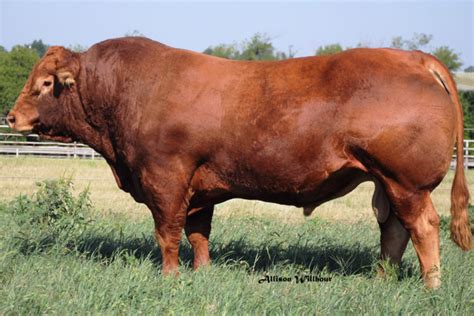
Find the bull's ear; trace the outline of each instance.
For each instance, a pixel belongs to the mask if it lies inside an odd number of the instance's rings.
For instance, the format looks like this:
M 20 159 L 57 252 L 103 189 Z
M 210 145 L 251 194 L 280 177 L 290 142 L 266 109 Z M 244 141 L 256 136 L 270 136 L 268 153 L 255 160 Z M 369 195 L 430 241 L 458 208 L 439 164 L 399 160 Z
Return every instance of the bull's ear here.
M 57 73 L 57 77 L 60 84 L 67 88 L 71 88 L 74 84 L 75 86 L 75 80 L 73 75 L 68 71 L 62 71 Z
M 63 47 L 59 46 L 51 46 L 48 50 L 45 56 L 46 62 L 50 61 L 49 67 L 52 73 L 54 73 L 58 80 L 58 83 L 64 88 L 72 88 L 76 83 L 76 79 L 79 74 L 80 68 L 80 54 L 69 50 Z

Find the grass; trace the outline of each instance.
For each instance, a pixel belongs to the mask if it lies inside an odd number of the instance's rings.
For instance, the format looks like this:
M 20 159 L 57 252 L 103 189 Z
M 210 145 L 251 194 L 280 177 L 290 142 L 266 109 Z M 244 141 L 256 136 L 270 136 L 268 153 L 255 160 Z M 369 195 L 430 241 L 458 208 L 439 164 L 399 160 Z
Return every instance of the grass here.
M 189 244 L 183 239 L 180 255 L 181 265 L 179 278 L 165 278 L 160 275 L 161 255 L 152 237 L 153 224 L 150 216 L 116 189 L 112 178 L 103 161 L 27 159 L 0 159 L 0 176 L 0 187 L 0 314 L 198 314 L 326 314 L 341 313 L 374 314 L 474 314 L 474 279 L 473 252 L 463 253 L 449 239 L 447 219 L 443 219 L 441 235 L 443 285 L 439 291 L 426 291 L 419 278 L 419 267 L 413 248 L 409 246 L 400 273 L 391 272 L 386 280 L 375 276 L 379 246 L 379 232 L 370 210 L 371 186 L 357 190 L 321 212 L 317 209 L 312 217 L 304 218 L 301 211 L 294 208 L 256 202 L 232 201 L 219 206 L 214 219 L 210 247 L 214 264 L 196 272 L 191 271 L 192 254 Z M 66 180 L 43 182 L 40 187 L 33 184 L 36 180 L 55 178 L 64 174 L 74 175 L 75 191 Z M 331 282 L 314 282 L 296 283 L 294 277 L 306 275 L 331 278 Z M 258 283 L 266 275 L 292 278 L 291 282 Z M 449 198 L 449 192 L 440 189 L 438 199 Z M 78 193 L 90 185 L 90 193 Z M 470 183 L 474 183 L 473 174 L 469 172 Z M 449 189 L 450 181 L 440 186 Z M 22 192 L 31 195 L 18 197 Z M 360 211 L 359 207 L 370 209 Z

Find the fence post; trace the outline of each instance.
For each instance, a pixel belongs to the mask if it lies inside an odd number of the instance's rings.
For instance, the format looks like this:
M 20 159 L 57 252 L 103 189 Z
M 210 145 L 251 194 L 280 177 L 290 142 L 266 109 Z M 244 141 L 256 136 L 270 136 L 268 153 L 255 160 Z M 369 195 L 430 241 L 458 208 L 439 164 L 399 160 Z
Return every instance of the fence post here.
M 96 151 L 92 150 L 92 160 L 95 160 L 95 152 Z
M 15 155 L 17 159 L 19 156 L 19 148 L 16 148 L 16 155 Z
M 73 155 L 74 156 L 72 157 L 77 158 L 76 145 L 78 143 L 74 142 L 73 152 L 74 150 Z
M 469 165 L 469 142 L 466 140 L 464 140 L 464 168 L 467 169 L 468 169 Z

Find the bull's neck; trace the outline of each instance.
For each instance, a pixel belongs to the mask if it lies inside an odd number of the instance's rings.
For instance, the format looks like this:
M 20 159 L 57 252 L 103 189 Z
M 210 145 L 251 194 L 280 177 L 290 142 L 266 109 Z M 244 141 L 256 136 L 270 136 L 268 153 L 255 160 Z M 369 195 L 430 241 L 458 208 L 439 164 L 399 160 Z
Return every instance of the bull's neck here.
M 114 149 L 117 145 L 118 132 L 128 128 L 124 126 L 123 118 L 119 120 L 118 113 L 122 112 L 121 107 L 124 106 L 119 98 L 123 91 L 120 91 L 122 84 L 119 77 L 114 74 L 114 69 L 111 68 L 106 71 L 98 70 L 96 65 L 86 62 L 82 64 L 89 65 L 81 68 L 81 72 L 79 86 L 79 96 L 81 100 L 81 104 L 85 115 L 86 135 L 80 136 L 81 140 L 93 148 L 103 156 L 110 162 L 116 162 L 116 154 Z
M 78 119 L 79 123 L 72 128 L 72 131 L 75 139 L 90 146 L 107 160 L 110 161 L 115 161 L 115 155 L 107 132 L 106 123 L 102 113 L 102 107 L 92 95 L 89 91 L 87 79 L 87 69 L 81 68 L 81 71 L 78 84 L 78 94 L 79 98 L 78 102 L 81 108 L 79 111 L 83 113 L 83 117 Z

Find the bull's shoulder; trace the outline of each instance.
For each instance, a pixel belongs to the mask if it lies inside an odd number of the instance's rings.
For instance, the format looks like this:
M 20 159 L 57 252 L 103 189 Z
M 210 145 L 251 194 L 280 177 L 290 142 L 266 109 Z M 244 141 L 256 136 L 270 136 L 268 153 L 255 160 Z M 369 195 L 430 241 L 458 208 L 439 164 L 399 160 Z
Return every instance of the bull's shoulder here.
M 124 37 L 122 38 L 118 38 L 106 40 L 98 43 L 89 48 L 89 49 L 84 55 L 93 62 L 95 62 L 112 58 L 113 60 L 122 59 L 129 59 L 133 60 L 147 58 L 146 55 L 158 55 L 172 49 L 172 48 L 158 42 L 142 37 Z

